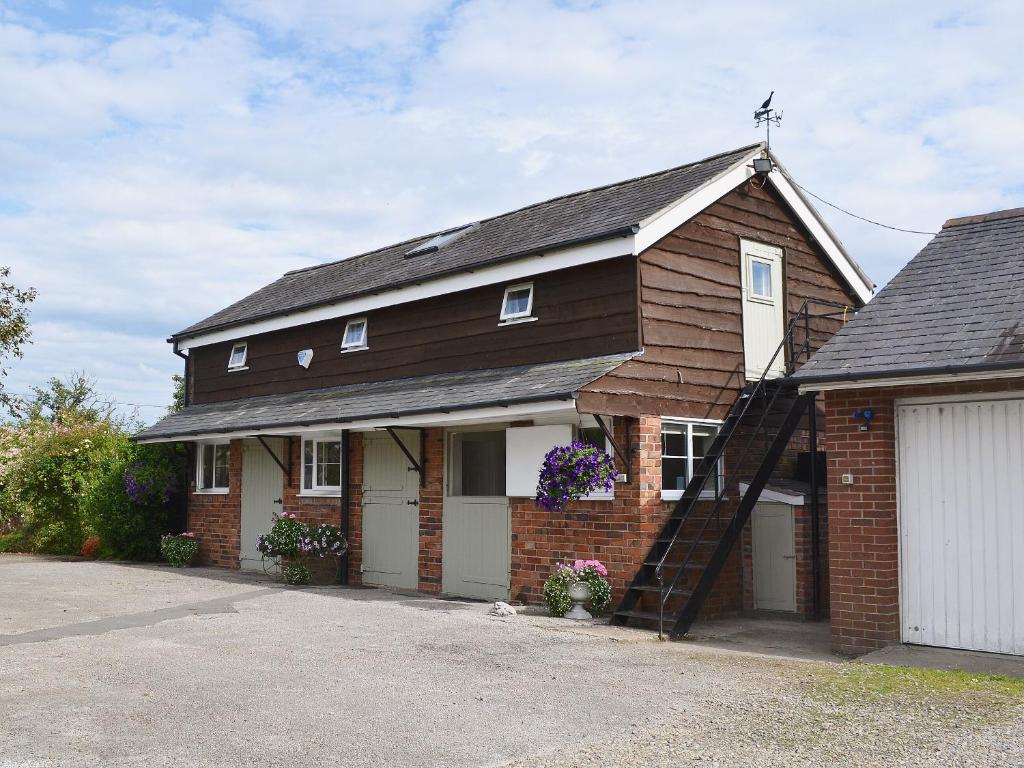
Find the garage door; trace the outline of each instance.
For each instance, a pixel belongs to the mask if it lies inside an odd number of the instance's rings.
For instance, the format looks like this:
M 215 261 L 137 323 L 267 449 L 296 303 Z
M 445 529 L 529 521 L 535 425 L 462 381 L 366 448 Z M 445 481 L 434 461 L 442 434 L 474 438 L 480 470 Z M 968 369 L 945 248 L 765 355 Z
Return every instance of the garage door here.
M 1024 655 L 1024 399 L 1005 399 L 951 403 L 908 404 L 897 407 L 899 515 L 900 537 L 900 593 L 902 636 L 904 642 Z

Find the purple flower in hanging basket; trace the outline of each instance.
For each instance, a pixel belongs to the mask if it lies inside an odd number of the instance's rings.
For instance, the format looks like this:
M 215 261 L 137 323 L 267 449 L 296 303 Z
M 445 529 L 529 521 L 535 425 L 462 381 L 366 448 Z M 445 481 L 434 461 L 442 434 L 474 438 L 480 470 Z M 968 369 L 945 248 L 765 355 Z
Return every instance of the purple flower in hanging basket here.
M 536 503 L 548 511 L 563 511 L 566 505 L 600 489 L 611 490 L 616 472 L 614 461 L 608 453 L 595 446 L 578 441 L 566 446 L 555 446 L 546 454 L 540 471 L 536 497 Z

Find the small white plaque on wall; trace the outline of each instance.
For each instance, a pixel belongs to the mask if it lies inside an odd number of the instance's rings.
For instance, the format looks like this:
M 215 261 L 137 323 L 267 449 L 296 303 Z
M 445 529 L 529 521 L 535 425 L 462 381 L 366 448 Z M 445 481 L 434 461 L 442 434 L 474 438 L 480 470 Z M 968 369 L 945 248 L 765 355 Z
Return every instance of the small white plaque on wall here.
M 514 427 L 506 429 L 506 495 L 510 497 L 535 497 L 540 470 L 545 454 L 557 445 L 569 445 L 572 441 L 572 424 L 525 427 Z

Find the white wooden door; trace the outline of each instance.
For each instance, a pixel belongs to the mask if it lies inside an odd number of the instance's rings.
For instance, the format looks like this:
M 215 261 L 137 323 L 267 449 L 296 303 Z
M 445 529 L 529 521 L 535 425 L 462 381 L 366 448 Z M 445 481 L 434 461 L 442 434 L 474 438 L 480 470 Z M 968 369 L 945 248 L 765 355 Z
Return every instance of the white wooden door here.
M 240 568 L 248 570 L 263 570 L 262 556 L 256 551 L 256 540 L 259 535 L 268 533 L 273 523 L 274 512 L 281 512 L 283 493 L 283 471 L 264 446 L 256 440 L 244 440 L 242 446 L 241 506 L 240 535 Z M 285 442 L 278 438 L 265 438 L 267 445 L 283 462 L 285 455 Z
M 785 353 L 781 352 L 775 356 L 784 336 L 785 318 L 783 283 L 783 261 L 781 249 L 764 244 L 743 240 L 741 244 L 741 281 L 743 301 L 743 318 L 742 322 L 746 378 L 757 380 L 771 363 L 768 377 L 772 378 L 785 375 Z
M 364 453 L 362 548 L 362 581 L 367 584 L 416 590 L 418 583 L 419 517 L 418 501 L 419 491 L 419 475 L 387 432 L 371 432 L 363 435 Z M 413 456 L 419 460 L 420 450 L 419 433 L 408 430 L 395 430 Z
M 494 600 L 509 600 L 510 586 L 511 536 L 511 518 L 508 498 L 505 494 L 506 481 L 505 440 L 504 430 L 489 430 L 449 433 L 446 454 L 446 494 L 443 506 L 442 531 L 442 592 L 449 595 Z
M 1024 399 L 993 399 L 977 401 L 906 404 L 897 408 L 900 599 L 902 639 L 910 643 L 1024 655 Z
M 796 610 L 796 567 L 793 508 L 789 505 L 760 502 L 754 507 L 752 529 L 753 580 L 755 609 L 792 612 Z

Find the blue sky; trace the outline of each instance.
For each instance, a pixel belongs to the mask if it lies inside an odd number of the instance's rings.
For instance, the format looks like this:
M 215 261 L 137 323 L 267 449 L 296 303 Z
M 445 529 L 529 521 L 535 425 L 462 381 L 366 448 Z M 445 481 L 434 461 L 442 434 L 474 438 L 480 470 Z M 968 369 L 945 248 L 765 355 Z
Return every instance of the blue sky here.
M 656 170 L 761 139 L 749 115 L 772 88 L 785 118 L 772 143 L 794 177 L 810 190 L 868 218 L 931 232 L 952 216 L 1023 205 L 1024 71 L 1016 55 L 1024 8 L 1019 2 L 810 3 L 537 0 L 373 1 L 247 0 L 145 4 L 0 1 L 0 264 L 11 265 L 15 281 L 40 291 L 33 312 L 34 343 L 7 376 L 7 389 L 18 393 L 49 377 L 83 369 L 119 402 L 142 404 L 142 419 L 152 421 L 170 397 L 170 375 L 181 369 L 164 338 L 291 269 L 338 258 L 437 228 L 462 223 L 562 193 Z M 873 227 L 821 208 L 851 252 L 878 283 L 886 282 L 928 239 Z

